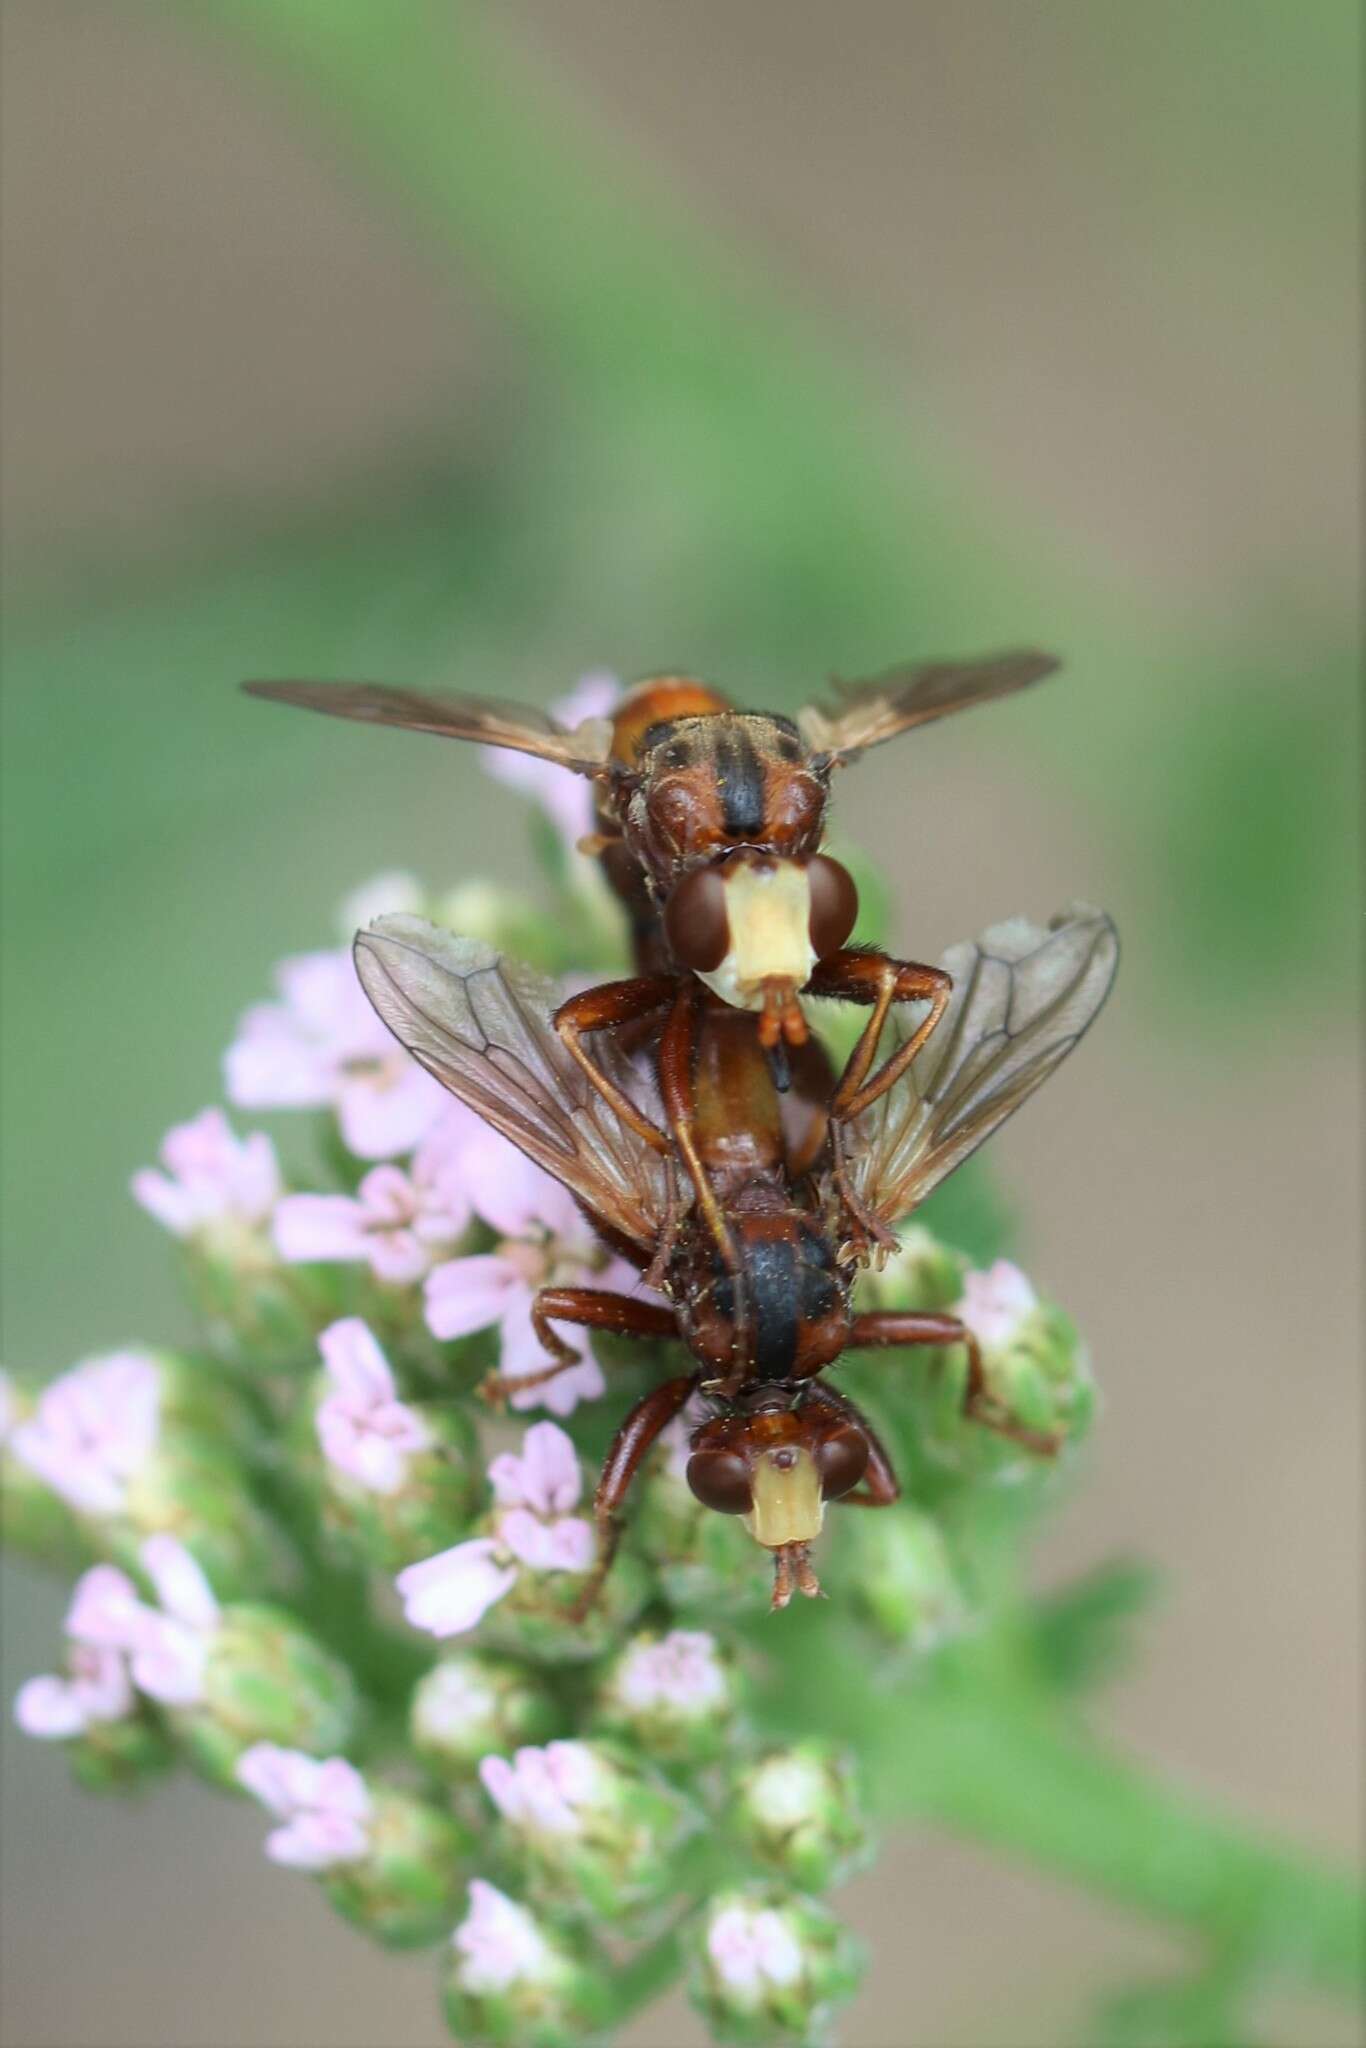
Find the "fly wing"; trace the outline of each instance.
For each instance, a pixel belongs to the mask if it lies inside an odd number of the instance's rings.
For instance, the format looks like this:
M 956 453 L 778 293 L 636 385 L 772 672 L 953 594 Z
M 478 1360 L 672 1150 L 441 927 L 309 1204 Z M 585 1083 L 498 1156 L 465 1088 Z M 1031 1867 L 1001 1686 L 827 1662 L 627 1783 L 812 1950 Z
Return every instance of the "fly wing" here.
M 934 663 L 899 667 L 868 681 L 836 684 L 837 701 L 828 707 L 809 706 L 798 715 L 798 726 L 810 746 L 832 763 L 844 762 L 910 728 L 1017 691 L 1055 671 L 1060 665 L 1056 657 L 1034 650 L 1015 650 L 975 661 Z
M 434 693 L 373 682 L 344 683 L 303 680 L 251 680 L 241 686 L 249 694 L 342 718 L 463 739 L 528 753 L 589 776 L 603 772 L 611 745 L 611 724 L 605 719 L 589 719 L 570 731 L 535 708 L 469 695 Z
M 942 961 L 955 982 L 949 1008 L 905 1077 L 858 1119 L 849 1142 L 854 1190 L 879 1220 L 890 1225 L 909 1214 L 1047 1078 L 1078 1042 L 1106 1000 L 1116 972 L 1119 945 L 1113 924 L 1104 912 L 1076 903 L 1058 914 L 1046 928 L 1019 917 L 991 928 L 976 942 L 952 947 Z
M 667 1209 L 665 1169 L 658 1156 L 620 1121 L 568 1054 L 552 1027 L 553 987 L 533 970 L 503 958 L 487 943 L 447 933 L 417 917 L 391 913 L 356 936 L 354 955 L 358 976 L 380 1018 L 413 1058 L 447 1089 L 576 1195 L 588 1209 L 643 1249 L 654 1249 Z M 607 1046 L 602 1048 L 604 1068 L 624 1091 L 640 1090 L 637 1074 Z

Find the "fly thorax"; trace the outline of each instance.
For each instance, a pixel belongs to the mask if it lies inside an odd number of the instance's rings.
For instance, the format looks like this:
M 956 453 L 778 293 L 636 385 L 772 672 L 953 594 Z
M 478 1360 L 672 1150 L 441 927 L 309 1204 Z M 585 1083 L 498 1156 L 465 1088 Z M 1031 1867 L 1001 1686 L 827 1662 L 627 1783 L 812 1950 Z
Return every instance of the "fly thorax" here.
M 765 984 L 776 981 L 800 990 L 809 979 L 817 959 L 811 942 L 811 892 L 805 865 L 786 860 L 760 861 L 736 861 L 722 873 L 729 938 L 728 950 L 715 970 L 699 972 L 699 978 L 729 1005 L 748 1010 L 763 1010 Z

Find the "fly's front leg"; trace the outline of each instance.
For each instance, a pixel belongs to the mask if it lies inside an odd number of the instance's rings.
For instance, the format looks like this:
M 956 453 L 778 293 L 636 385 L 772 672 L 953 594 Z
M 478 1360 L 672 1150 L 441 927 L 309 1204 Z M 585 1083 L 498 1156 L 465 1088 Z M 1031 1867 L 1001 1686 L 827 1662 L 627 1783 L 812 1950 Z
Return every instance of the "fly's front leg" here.
M 977 1339 L 958 1317 L 945 1313 L 877 1311 L 854 1317 L 849 1336 L 849 1348 L 897 1346 L 919 1344 L 945 1346 L 960 1343 L 967 1349 L 968 1369 L 963 1405 L 963 1413 L 979 1424 L 1041 1456 L 1055 1456 L 1062 1445 L 1060 1435 L 1030 1430 L 1015 1422 L 1003 1404 L 990 1392 Z
M 553 1287 L 540 1289 L 533 1303 L 531 1319 L 534 1332 L 552 1361 L 543 1369 L 513 1378 L 495 1374 L 487 1376 L 478 1390 L 489 1403 L 500 1404 L 518 1393 L 544 1385 L 583 1360 L 551 1327 L 552 1319 L 630 1336 L 671 1339 L 678 1334 L 673 1309 L 607 1290 Z
M 900 1484 L 888 1453 L 873 1425 L 856 1403 L 827 1383 L 813 1380 L 808 1385 L 803 1407 L 816 1406 L 854 1425 L 868 1444 L 869 1458 L 864 1478 L 854 1490 L 840 1496 L 834 1505 L 876 1508 L 894 1505 L 901 1497 Z
M 851 1054 L 831 1104 L 831 1115 L 836 1122 L 853 1120 L 890 1088 L 906 1069 L 942 1019 L 952 993 L 952 978 L 942 970 L 911 962 L 896 961 L 884 953 L 840 950 L 817 964 L 808 986 L 810 994 L 870 1004 L 873 1011 Z M 920 1000 L 931 1004 L 925 1018 L 869 1079 L 869 1073 L 892 1003 Z
M 670 1136 L 639 1109 L 592 1058 L 581 1042 L 583 1033 L 611 1028 L 641 1018 L 666 1003 L 674 993 L 674 980 L 662 977 L 637 977 L 592 988 L 568 999 L 554 1015 L 554 1027 L 562 1043 L 592 1085 L 628 1127 L 656 1151 L 667 1155 L 671 1149 Z
M 591 1575 L 571 1613 L 571 1620 L 582 1621 L 594 1606 L 612 1564 L 620 1538 L 619 1510 L 641 1463 L 664 1429 L 679 1415 L 699 1382 L 699 1374 L 689 1374 L 666 1381 L 643 1396 L 626 1417 L 609 1447 L 593 1500 L 598 1552 Z

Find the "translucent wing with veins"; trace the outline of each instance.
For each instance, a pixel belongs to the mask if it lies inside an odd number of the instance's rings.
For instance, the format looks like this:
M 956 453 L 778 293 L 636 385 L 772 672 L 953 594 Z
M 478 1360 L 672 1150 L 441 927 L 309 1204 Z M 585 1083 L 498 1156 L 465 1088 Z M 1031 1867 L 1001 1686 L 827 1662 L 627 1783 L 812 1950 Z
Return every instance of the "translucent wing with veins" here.
M 840 763 L 915 726 L 1017 691 L 1055 671 L 1061 665 L 1054 656 L 1033 650 L 1018 650 L 969 662 L 945 662 L 899 667 L 866 682 L 836 683 L 837 701 L 829 707 L 809 706 L 798 715 L 798 726 L 807 743 L 832 763 Z
M 847 1143 L 853 1191 L 880 1221 L 890 1226 L 908 1214 L 1039 1086 L 1074 1047 L 1107 999 L 1116 971 L 1119 945 L 1113 924 L 1104 912 L 1076 903 L 1058 914 L 1046 928 L 1019 917 L 991 928 L 978 940 L 950 948 L 941 961 L 955 982 L 949 1009 L 905 1077 L 859 1119 Z
M 435 693 L 371 682 L 342 683 L 302 680 L 252 680 L 241 685 L 248 694 L 347 719 L 457 738 L 529 753 L 588 776 L 604 773 L 611 745 L 611 723 L 605 719 L 589 719 L 569 731 L 538 709 L 470 695 Z
M 505 959 L 485 942 L 455 936 L 409 914 L 390 914 L 356 937 L 354 955 L 359 978 L 379 1016 L 402 1045 L 437 1081 L 576 1195 L 588 1209 L 642 1249 L 654 1251 L 667 1211 L 666 1169 L 658 1156 L 619 1120 L 569 1055 L 553 1029 L 552 985 L 527 967 Z M 606 1041 L 598 1053 L 604 1068 L 625 1092 L 640 1095 L 640 1076 Z

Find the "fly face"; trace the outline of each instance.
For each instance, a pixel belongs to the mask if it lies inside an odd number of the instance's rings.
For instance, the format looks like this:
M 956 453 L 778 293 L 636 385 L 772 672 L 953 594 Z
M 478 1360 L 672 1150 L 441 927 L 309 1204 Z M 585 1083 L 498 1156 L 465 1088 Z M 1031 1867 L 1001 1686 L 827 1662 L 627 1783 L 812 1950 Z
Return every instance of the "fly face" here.
M 808 1552 L 822 1530 L 826 1504 L 852 1492 L 866 1476 L 871 1453 L 870 1440 L 853 1416 L 773 1390 L 755 1390 L 699 1426 L 692 1438 L 686 1476 L 690 1490 L 707 1508 L 742 1517 L 749 1533 L 775 1556 L 774 1607 L 786 1607 L 794 1589 L 813 1597 L 819 1590 Z
M 665 900 L 663 924 L 674 957 L 728 1005 L 761 1015 L 760 1039 L 770 1047 L 782 1037 L 801 1045 L 808 1034 L 797 997 L 818 963 L 844 947 L 858 915 L 857 889 L 847 870 L 826 855 L 791 858 L 744 850 L 685 874 Z

